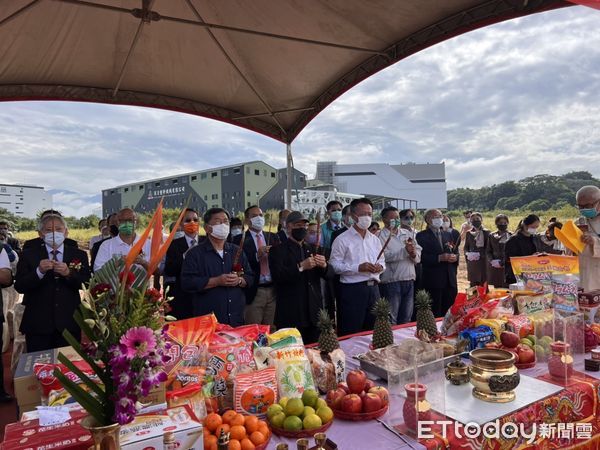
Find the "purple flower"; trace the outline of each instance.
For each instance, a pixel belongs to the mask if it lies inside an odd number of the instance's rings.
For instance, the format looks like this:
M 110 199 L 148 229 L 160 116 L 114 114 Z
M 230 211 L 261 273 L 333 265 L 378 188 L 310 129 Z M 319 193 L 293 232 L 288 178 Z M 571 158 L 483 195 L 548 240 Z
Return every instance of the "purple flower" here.
M 137 356 L 143 358 L 147 356 L 151 352 L 155 350 L 156 346 L 156 339 L 154 335 L 153 330 L 147 327 L 135 327 L 128 330 L 125 335 L 120 338 L 120 343 L 125 346 L 125 353 L 128 358 L 132 359 Z

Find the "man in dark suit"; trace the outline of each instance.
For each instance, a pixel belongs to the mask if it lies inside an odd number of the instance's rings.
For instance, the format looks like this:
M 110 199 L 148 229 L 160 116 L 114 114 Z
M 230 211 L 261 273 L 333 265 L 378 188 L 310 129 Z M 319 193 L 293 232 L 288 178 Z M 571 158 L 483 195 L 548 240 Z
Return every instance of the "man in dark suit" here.
M 320 279 L 328 274 L 328 266 L 323 255 L 316 254 L 314 246 L 306 243 L 305 239 L 308 228 L 308 221 L 300 212 L 294 211 L 289 214 L 286 223 L 288 238 L 285 242 L 273 247 L 269 253 L 269 264 L 272 269 L 273 281 L 278 299 L 275 317 L 275 325 L 279 328 L 293 327 L 299 330 L 306 345 L 317 341 L 319 334 L 317 324 L 319 310 L 324 306 L 320 288 Z
M 20 255 L 21 250 L 18 239 L 14 238 L 9 235 L 10 227 L 9 223 L 6 221 L 0 221 L 0 246 L 4 244 L 9 246 L 11 250 Z
M 282 209 L 284 210 L 279 211 L 278 217 L 279 221 L 277 235 L 278 239 L 279 237 L 279 242 L 284 242 L 287 240 L 286 227 L 286 219 L 288 215 L 289 215 L 291 211 L 287 209 Z
M 265 221 L 262 210 L 258 206 L 254 205 L 247 208 L 244 213 L 244 221 L 248 227 L 243 245 L 243 250 L 254 275 L 254 284 L 245 290 L 246 299 L 245 320 L 246 324 L 257 324 L 274 325 L 276 298 L 269 265 L 268 254 L 272 246 L 279 243 L 278 235 L 263 231 Z M 240 245 L 241 235 L 233 240 L 233 244 Z
M 169 303 L 171 310 L 170 314 L 179 320 L 181 320 L 193 317 L 192 295 L 182 290 L 180 277 L 182 265 L 187 251 L 199 243 L 204 237 L 199 236 L 199 217 L 196 211 L 188 208 L 185 212 L 183 223 L 184 236 L 180 238 L 173 240 L 167 251 L 163 276 L 164 280 L 165 288 L 168 288 L 168 296 L 173 298 Z
M 22 252 L 30 248 L 38 248 L 44 244 L 44 240 L 39 237 L 25 241 L 23 245 Z M 50 210 L 43 211 L 39 218 L 40 223 L 46 216 L 51 215 L 62 217 L 62 214 L 58 211 L 50 209 Z M 77 241 L 69 238 L 65 238 L 64 243 L 67 246 L 78 248 Z
M 66 224 L 62 216 L 46 215 L 40 220 L 39 231 L 41 245 L 24 250 L 18 263 L 14 289 L 23 294 L 23 303 L 26 307 L 20 329 L 25 335 L 28 352 L 45 350 L 68 345 L 62 334 L 66 328 L 79 341 L 81 334 L 80 330 L 73 318 L 73 314 L 80 304 L 80 295 L 79 290 L 83 283 L 89 282 L 90 274 L 87 253 L 64 243 L 68 232 Z
M 229 234 L 229 215 L 223 208 L 211 208 L 204 215 L 204 227 L 206 231 L 207 238 L 189 250 L 185 256 L 181 271 L 181 285 L 183 289 L 193 295 L 193 312 L 195 316 L 214 313 L 219 323 L 226 324 L 236 327 L 244 324 L 244 313 L 245 303 L 244 288 L 252 284 L 254 280 L 254 276 L 243 251 L 238 255 L 238 246 L 225 242 Z
M 443 317 L 454 302 L 457 292 L 458 245 L 454 241 L 451 233 L 442 230 L 443 222 L 441 210 L 431 209 L 425 212 L 425 220 L 428 226 L 426 230 L 420 231 L 416 236 L 417 242 L 422 248 L 421 256 L 422 270 L 422 288 L 429 292 L 432 298 L 432 309 L 435 317 Z

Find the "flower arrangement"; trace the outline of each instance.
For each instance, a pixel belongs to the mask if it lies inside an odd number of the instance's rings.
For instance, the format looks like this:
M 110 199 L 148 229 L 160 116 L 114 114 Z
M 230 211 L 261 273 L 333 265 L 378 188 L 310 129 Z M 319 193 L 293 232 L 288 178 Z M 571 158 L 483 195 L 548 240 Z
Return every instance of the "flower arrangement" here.
M 97 375 L 98 384 L 87 376 L 62 354 L 58 356 L 59 361 L 76 374 L 85 386 L 81 386 L 68 379 L 58 371 L 54 374 L 73 397 L 95 420 L 98 427 L 117 423 L 122 425 L 132 421 L 140 405 L 139 401 L 168 377 L 162 368 L 169 359 L 165 337 L 168 321 L 174 319 L 167 315 L 168 301 L 160 292 L 150 286 L 150 278 L 158 266 L 174 236 L 174 232 L 162 244 L 162 201 L 148 227 L 126 257 L 114 257 L 95 273 L 84 293 L 81 304 L 74 317 L 87 341 L 83 345 L 66 329 L 62 335 Z M 153 228 L 151 258 L 147 270 L 134 263 Z M 182 213 L 173 231 L 177 229 L 183 217 Z

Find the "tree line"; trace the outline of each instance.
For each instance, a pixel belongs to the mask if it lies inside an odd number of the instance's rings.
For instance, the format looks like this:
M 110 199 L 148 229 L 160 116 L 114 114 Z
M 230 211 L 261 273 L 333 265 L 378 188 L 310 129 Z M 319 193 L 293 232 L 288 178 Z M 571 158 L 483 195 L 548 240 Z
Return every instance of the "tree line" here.
M 476 210 L 480 211 L 501 210 L 507 210 L 511 211 L 518 210 L 543 211 L 549 209 L 575 205 L 575 194 L 580 187 L 587 185 L 595 185 L 600 187 L 600 180 L 593 177 L 591 173 L 586 171 L 574 171 L 558 176 L 543 174 L 527 177 L 517 181 L 508 181 L 490 186 L 486 186 L 478 189 L 468 188 L 459 188 L 448 191 L 448 210 Z

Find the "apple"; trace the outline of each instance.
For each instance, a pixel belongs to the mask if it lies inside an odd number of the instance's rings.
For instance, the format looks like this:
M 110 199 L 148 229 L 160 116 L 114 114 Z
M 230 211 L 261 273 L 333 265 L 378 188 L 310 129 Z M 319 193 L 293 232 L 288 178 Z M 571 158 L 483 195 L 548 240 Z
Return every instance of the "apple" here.
M 389 395 L 388 391 L 385 387 L 381 386 L 375 386 L 369 390 L 370 395 L 371 394 L 375 394 L 379 396 L 381 400 L 382 404 L 382 406 L 384 406 L 388 405 L 389 401 Z
M 527 364 L 535 362 L 535 354 L 534 350 L 524 344 L 520 344 L 517 348 L 518 362 L 520 364 Z
M 365 390 L 365 387 L 367 379 L 365 372 L 361 370 L 352 370 L 347 374 L 346 381 L 351 394 L 358 394 Z
M 367 393 L 362 401 L 363 405 L 363 412 L 367 413 L 380 410 L 383 406 L 381 398 L 377 394 L 371 393 Z
M 339 382 L 337 386 L 338 389 L 340 389 L 340 388 L 344 390 L 346 394 L 350 394 L 351 393 L 349 389 L 348 384 L 345 382 Z
M 373 380 L 369 379 L 367 379 L 366 382 L 364 389 L 365 392 L 369 392 L 370 389 L 376 386 L 375 382 Z
M 326 398 L 326 402 L 330 408 L 335 409 L 339 409 L 341 401 L 347 394 L 343 389 L 339 388 L 334 390 L 330 390 L 327 394 Z
M 503 346 L 510 348 L 515 348 L 519 345 L 520 341 L 520 337 L 516 334 L 511 332 L 505 331 L 503 331 L 500 336 L 500 339 Z
M 342 398 L 340 406 L 341 410 L 348 413 L 358 413 L 362 412 L 362 402 L 360 397 L 356 394 L 349 394 Z
M 518 353 L 516 349 L 516 348 L 501 347 L 501 349 L 511 353 L 515 355 L 515 362 L 519 362 Z

